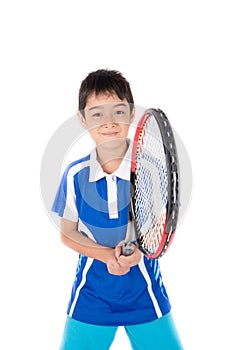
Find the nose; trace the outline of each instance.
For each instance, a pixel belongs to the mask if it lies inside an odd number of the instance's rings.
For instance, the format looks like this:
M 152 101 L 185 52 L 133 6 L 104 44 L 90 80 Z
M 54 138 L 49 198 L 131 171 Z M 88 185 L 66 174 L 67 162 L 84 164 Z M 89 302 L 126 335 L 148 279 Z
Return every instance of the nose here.
M 116 122 L 114 115 L 110 114 L 108 114 L 105 118 L 105 120 L 103 121 L 106 128 L 110 128 L 115 127 L 117 123 Z

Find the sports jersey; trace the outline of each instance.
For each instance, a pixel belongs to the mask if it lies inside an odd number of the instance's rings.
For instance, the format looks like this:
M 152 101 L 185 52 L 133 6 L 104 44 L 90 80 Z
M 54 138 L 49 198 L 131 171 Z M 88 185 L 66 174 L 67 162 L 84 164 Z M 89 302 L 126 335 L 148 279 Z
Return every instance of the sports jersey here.
M 67 314 L 78 321 L 99 325 L 133 325 L 152 321 L 168 313 L 171 307 L 167 293 L 163 283 L 158 260 L 149 259 L 143 255 L 138 265 L 132 267 L 127 274 L 120 276 L 113 275 L 108 272 L 106 264 L 98 260 L 78 254 L 78 261 L 75 279 L 72 288 L 70 300 L 68 305 Z M 111 174 L 105 173 L 97 160 L 95 149 L 87 156 L 70 164 L 66 169 L 62 177 L 52 208 L 59 216 L 78 223 L 78 230 L 89 238 L 102 245 L 114 248 L 119 242 L 125 239 L 128 222 L 129 208 L 131 147 L 129 147 L 125 157 L 116 171 Z

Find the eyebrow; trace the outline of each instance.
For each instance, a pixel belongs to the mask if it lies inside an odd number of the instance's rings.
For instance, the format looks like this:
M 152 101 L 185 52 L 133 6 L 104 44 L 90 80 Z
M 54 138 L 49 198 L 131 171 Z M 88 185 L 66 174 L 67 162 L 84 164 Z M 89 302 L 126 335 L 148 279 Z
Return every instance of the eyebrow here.
M 89 111 L 99 108 L 103 109 L 104 107 L 104 105 L 98 105 L 96 106 L 91 107 L 88 109 Z M 114 108 L 124 106 L 122 107 L 127 107 L 127 103 L 117 103 L 119 104 L 115 104 L 114 107 Z

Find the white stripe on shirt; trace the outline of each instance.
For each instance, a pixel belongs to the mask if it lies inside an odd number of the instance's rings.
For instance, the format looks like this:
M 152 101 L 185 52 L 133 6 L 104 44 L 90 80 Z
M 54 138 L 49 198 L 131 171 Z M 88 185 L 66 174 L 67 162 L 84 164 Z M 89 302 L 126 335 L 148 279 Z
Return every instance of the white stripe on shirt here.
M 66 219 L 76 222 L 78 221 L 78 214 L 77 210 L 75 197 L 76 197 L 75 193 L 74 184 L 74 175 L 80 171 L 82 169 L 88 166 L 89 166 L 89 160 L 87 160 L 87 161 L 79 163 L 71 167 L 68 172 L 67 177 L 67 190 L 66 205 L 65 205 L 63 217 Z
M 116 176 L 114 175 L 106 175 L 107 187 L 107 194 L 108 204 L 109 218 L 112 219 L 117 219 L 118 217 L 118 210 L 117 191 Z
M 144 278 L 145 278 L 147 285 L 148 292 L 149 294 L 155 309 L 156 315 L 157 313 L 158 318 L 162 316 L 162 313 L 160 307 L 152 289 L 152 284 L 146 268 L 144 262 L 144 256 L 143 256 L 139 264 L 139 267 Z
M 84 269 L 82 274 L 82 278 L 81 282 L 78 287 L 76 291 L 76 293 L 72 304 L 69 312 L 69 316 L 72 317 L 75 307 L 77 300 L 78 299 L 81 288 L 83 287 L 86 282 L 86 276 L 92 264 L 94 259 L 92 258 L 87 258 L 87 261 Z

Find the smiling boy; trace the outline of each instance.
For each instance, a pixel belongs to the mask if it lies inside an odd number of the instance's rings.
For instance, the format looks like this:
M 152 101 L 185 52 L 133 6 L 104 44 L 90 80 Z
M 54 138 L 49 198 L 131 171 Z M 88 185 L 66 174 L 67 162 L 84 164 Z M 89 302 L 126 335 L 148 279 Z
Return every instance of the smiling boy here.
M 116 71 L 106 70 L 99 70 L 89 74 L 82 82 L 79 93 L 79 105 L 78 116 L 82 125 L 89 133 L 96 145 L 95 149 L 87 156 L 70 164 L 64 173 L 54 202 L 53 209 L 61 218 L 61 239 L 64 244 L 79 253 L 76 275 L 68 307 L 65 327 L 60 350 L 91 349 L 105 350 L 109 349 L 114 339 L 118 326 L 124 326 L 133 349 L 144 350 L 150 349 L 173 350 L 183 349 L 171 314 L 171 307 L 167 293 L 163 283 L 158 261 L 148 259 L 135 247 L 133 254 L 129 256 L 122 256 L 121 251 L 121 245 L 126 236 L 128 221 L 128 214 L 130 187 L 130 170 L 131 146 L 128 137 L 129 128 L 134 118 L 134 102 L 129 84 L 122 74 Z
M 97 157 L 98 162 L 102 165 L 103 170 L 108 173 L 113 173 L 119 166 L 128 148 L 127 138 L 130 124 L 133 120 L 134 116 L 134 111 L 125 98 L 122 100 L 114 92 L 110 93 L 101 93 L 97 95 L 93 92 L 89 97 L 83 114 L 79 111 L 77 112 L 83 127 L 89 130 L 90 135 L 95 142 L 96 143 Z

